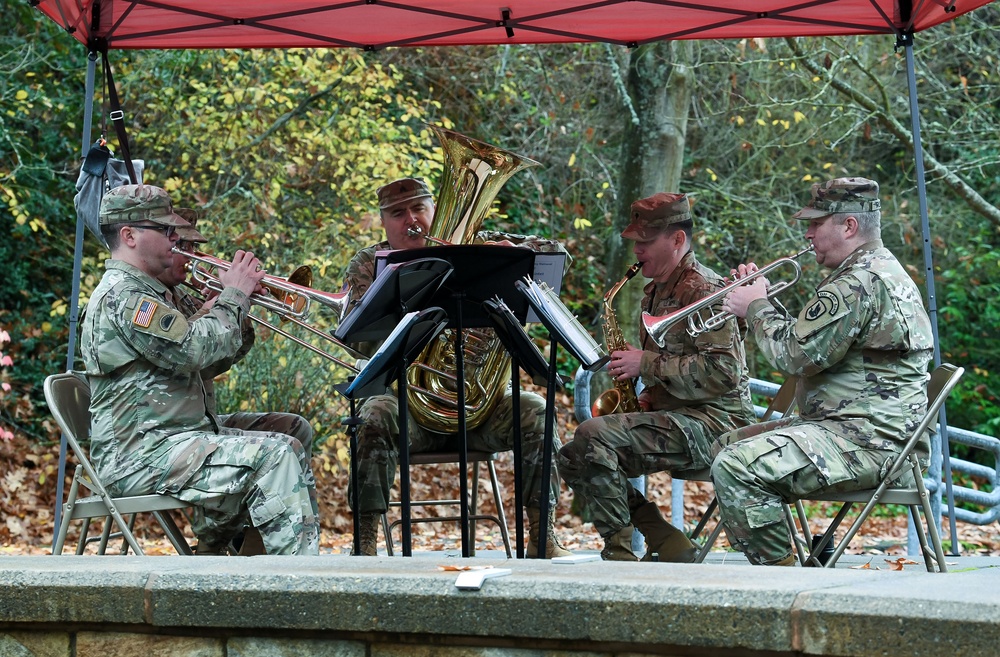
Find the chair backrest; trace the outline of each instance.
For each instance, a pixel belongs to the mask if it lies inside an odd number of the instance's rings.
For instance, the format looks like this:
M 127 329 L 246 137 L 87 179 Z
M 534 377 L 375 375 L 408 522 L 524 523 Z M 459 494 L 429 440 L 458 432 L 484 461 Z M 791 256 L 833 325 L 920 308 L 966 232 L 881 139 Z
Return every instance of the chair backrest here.
M 799 377 L 792 375 L 786 378 L 767 407 L 764 413 L 758 421 L 763 422 L 769 420 L 774 413 L 779 413 L 783 416 L 787 415 L 795 406 L 797 385 Z
M 78 440 L 88 437 L 90 428 L 90 389 L 88 383 L 78 375 L 71 372 L 51 375 L 44 380 L 44 394 L 52 415 L 63 432 L 71 435 Z
M 46 401 L 53 416 L 63 433 L 70 447 L 92 484 L 100 488 L 98 492 L 103 493 L 103 487 L 85 451 L 79 441 L 89 436 L 91 421 L 89 408 L 91 396 L 88 382 L 79 374 L 72 372 L 49 375 L 44 381 L 43 390 Z

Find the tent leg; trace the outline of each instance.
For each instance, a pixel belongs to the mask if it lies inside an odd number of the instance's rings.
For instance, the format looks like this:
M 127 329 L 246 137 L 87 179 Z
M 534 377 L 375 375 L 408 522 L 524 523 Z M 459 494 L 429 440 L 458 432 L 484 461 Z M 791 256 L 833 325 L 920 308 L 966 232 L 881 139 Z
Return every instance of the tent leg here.
M 905 54 L 911 122 L 914 149 L 915 167 L 923 244 L 926 286 L 928 298 L 928 313 L 930 318 L 934 345 L 933 360 L 935 367 L 941 364 L 935 284 L 926 192 L 926 185 L 922 146 L 913 49 L 913 32 L 900 34 L 896 47 L 903 46 Z M 950 461 L 950 450 L 947 432 L 947 422 L 945 410 L 943 405 L 939 417 L 939 439 L 935 440 L 940 446 L 942 474 L 938 468 L 933 457 L 935 445 L 932 445 L 932 460 L 929 476 L 943 478 L 947 492 L 948 514 L 950 524 L 951 546 L 950 556 L 959 556 L 954 507 L 954 495 Z M 940 523 L 940 503 L 938 500 L 936 518 L 927 520 Z M 935 497 L 940 500 L 940 486 Z
M 70 300 L 68 346 L 67 350 L 66 371 L 72 370 L 74 365 L 76 340 L 79 318 L 79 301 L 84 225 L 82 218 L 78 216 L 75 239 L 72 290 Z M 88 55 L 86 78 L 83 128 L 82 135 L 82 158 L 86 156 L 90 146 L 92 128 L 93 106 L 97 52 L 92 50 Z M 62 483 L 65 479 L 67 450 L 66 437 L 62 436 L 60 442 L 54 521 L 54 535 L 58 535 L 61 517 L 63 492 Z

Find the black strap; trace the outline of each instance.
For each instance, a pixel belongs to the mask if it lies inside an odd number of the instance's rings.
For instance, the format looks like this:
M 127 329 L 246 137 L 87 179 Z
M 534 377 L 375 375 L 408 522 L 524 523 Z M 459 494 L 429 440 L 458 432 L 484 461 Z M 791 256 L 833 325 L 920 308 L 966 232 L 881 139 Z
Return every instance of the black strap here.
M 125 128 L 123 111 L 122 111 L 114 82 L 109 59 L 106 50 L 101 52 L 105 73 L 111 110 L 110 115 L 116 130 L 122 155 L 132 184 L 138 184 L 138 179 L 134 169 Z

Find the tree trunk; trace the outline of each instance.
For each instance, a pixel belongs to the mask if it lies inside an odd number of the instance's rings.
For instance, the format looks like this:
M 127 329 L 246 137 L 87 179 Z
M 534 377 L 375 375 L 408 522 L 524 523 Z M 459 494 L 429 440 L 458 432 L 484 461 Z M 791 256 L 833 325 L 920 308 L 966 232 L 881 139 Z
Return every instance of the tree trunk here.
M 629 210 L 632 202 L 658 192 L 680 192 L 681 175 L 692 87 L 690 64 L 693 58 L 693 44 L 689 41 L 665 41 L 640 46 L 631 51 L 626 87 L 631 111 L 626 113 L 627 123 L 622 149 L 618 197 L 620 206 L 609 237 L 606 290 L 619 280 L 634 261 L 631 251 L 632 242 L 620 239 L 620 233 L 629 224 Z M 639 276 L 621 289 L 614 302 L 616 313 L 626 339 L 633 344 L 637 342 L 639 310 L 645 280 Z

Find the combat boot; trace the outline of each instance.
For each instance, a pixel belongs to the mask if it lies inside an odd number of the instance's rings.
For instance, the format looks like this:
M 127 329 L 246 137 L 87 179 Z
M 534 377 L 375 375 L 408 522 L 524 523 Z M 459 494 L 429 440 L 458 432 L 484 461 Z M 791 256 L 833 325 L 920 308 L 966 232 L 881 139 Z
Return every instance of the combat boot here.
M 377 546 L 378 528 L 381 514 L 375 513 L 360 514 L 360 553 L 364 556 L 377 556 Z
M 666 521 L 661 514 L 657 506 L 652 502 L 646 501 L 631 513 L 632 524 L 646 537 L 647 550 L 642 560 L 649 561 L 656 560 L 660 562 L 692 563 L 696 560 L 698 549 L 683 532 Z
M 267 554 L 266 553 L 261 534 L 258 529 L 249 525 L 245 530 L 243 540 L 238 552 L 239 556 L 254 556 Z
M 538 541 L 541 524 L 540 509 L 536 508 L 526 508 L 529 521 L 529 538 L 525 553 L 525 558 L 537 558 L 538 552 Z M 546 541 L 545 558 L 550 559 L 556 557 L 568 556 L 572 553 L 561 546 L 555 536 L 554 527 L 555 508 L 550 508 L 546 524 Z
M 601 552 L 601 558 L 604 560 L 617 561 L 638 561 L 638 558 L 632 550 L 632 538 L 634 529 L 632 525 L 628 525 L 619 530 L 602 537 L 604 538 L 605 546 Z

